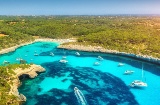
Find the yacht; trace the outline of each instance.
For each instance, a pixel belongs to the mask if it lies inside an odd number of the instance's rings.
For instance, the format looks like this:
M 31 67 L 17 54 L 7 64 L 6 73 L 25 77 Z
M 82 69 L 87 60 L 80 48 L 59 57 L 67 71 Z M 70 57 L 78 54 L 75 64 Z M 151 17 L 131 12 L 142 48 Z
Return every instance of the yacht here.
M 4 59 L 3 64 L 9 64 L 10 62 L 5 60 Z
M 50 56 L 54 56 L 54 53 L 50 52 Z
M 129 75 L 134 73 L 134 71 L 132 70 L 127 70 L 123 73 L 126 75 Z
M 66 59 L 67 57 L 66 56 L 62 56 L 62 59 Z
M 16 58 L 17 62 L 18 61 L 22 60 L 22 58 Z
M 101 64 L 98 62 L 94 62 L 94 66 L 97 66 Z
M 123 66 L 125 65 L 123 63 L 119 63 L 118 66 L 118 67 Z
M 74 88 L 74 92 L 78 101 L 81 105 L 87 105 L 87 102 L 82 92 L 76 87 Z
M 130 85 L 130 87 L 136 87 L 140 88 L 143 87 L 147 87 L 147 83 L 144 82 L 140 80 L 134 80 Z
M 100 61 L 104 59 L 100 56 L 98 56 L 97 59 L 98 60 Z
M 76 56 L 80 56 L 80 53 L 78 52 L 75 53 Z
M 147 87 L 147 83 L 146 83 L 142 81 L 143 79 L 143 62 L 142 65 L 142 79 L 140 80 L 133 80 L 135 81 L 131 82 L 130 87 L 135 87 L 140 88 Z
M 64 59 L 62 59 L 58 62 L 63 63 L 67 63 L 68 61 Z
M 36 54 L 35 52 L 34 56 L 38 56 L 37 52 Z

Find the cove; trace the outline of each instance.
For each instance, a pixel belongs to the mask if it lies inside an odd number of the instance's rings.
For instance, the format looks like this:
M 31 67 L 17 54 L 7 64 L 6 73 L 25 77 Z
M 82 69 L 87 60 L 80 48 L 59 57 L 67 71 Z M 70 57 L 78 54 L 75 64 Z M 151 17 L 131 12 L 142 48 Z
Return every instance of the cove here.
M 18 63 L 17 58 L 21 58 L 25 59 L 29 63 L 33 63 L 38 64 L 42 66 L 46 69 L 46 72 L 39 74 L 36 78 L 32 79 L 26 78 L 21 80 L 22 84 L 19 88 L 19 92 L 23 94 L 27 97 L 27 101 L 23 105 L 77 105 L 78 103 L 77 99 L 74 93 L 74 87 L 78 87 L 84 95 L 88 104 L 91 105 L 156 105 L 160 103 L 159 97 L 160 97 L 159 91 L 160 87 L 159 80 L 160 82 L 160 68 L 158 65 L 150 64 L 150 63 L 119 56 L 106 54 L 89 52 L 82 52 L 84 51 L 78 52 L 82 55 L 78 56 L 74 55 L 76 51 L 57 49 L 58 43 L 42 42 L 38 42 L 30 45 L 24 46 L 19 48 L 15 51 L 4 55 L 0 55 L 0 59 L 1 65 L 4 60 L 9 61 L 12 63 Z M 128 86 L 133 80 L 137 79 L 141 79 L 142 63 L 143 65 L 144 75 L 144 79 L 149 86 L 143 89 L 131 88 Z M 97 56 L 102 56 L 104 60 L 100 61 L 100 65 L 96 66 L 93 63 L 97 61 Z M 66 55 L 68 63 L 64 64 L 58 61 L 63 58 L 61 57 Z M 134 70 L 134 73 L 131 75 L 125 75 L 123 74 L 125 70 Z M 124 64 L 123 66 L 117 66 L 120 62 Z M 49 55 L 53 51 L 54 56 Z M 38 56 L 33 55 L 36 53 Z

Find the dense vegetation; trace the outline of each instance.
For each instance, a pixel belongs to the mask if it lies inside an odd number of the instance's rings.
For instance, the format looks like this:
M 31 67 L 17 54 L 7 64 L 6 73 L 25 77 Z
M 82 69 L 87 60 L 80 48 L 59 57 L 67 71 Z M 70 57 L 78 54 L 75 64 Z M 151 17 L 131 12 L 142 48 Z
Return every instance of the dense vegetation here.
M 24 68 L 22 69 L 30 67 L 30 65 L 22 64 L 11 64 L 13 65 L 0 66 L 0 104 L 3 105 L 17 105 L 20 103 L 17 101 L 18 99 L 19 98 L 13 95 L 9 95 L 9 93 L 11 86 L 9 85 L 13 84 L 13 80 L 16 79 L 14 71 L 14 69 L 19 68 Z
M 148 55 L 152 55 L 152 56 L 160 58 L 160 17 L 152 17 L 146 16 L 142 17 L 138 16 L 86 16 L 40 16 L 14 16 L 16 17 L 10 16 L 0 16 L 0 32 L 1 34 L 10 35 L 7 37 L 0 37 L 0 41 L 2 44 L 0 45 L 0 49 L 7 47 L 9 47 L 15 45 L 18 41 L 18 43 L 22 43 L 26 41 L 33 40 L 31 36 L 36 36 L 52 38 L 69 38 L 74 37 L 78 38 L 78 42 L 82 44 L 88 44 L 99 45 L 109 49 L 132 53 Z
M 83 44 L 98 45 L 108 49 L 131 53 L 148 55 L 160 58 L 160 17 L 150 17 L 144 16 L 146 17 L 134 16 L 124 16 L 126 17 L 120 16 L 37 16 L 0 16 L 0 50 L 6 48 L 30 41 L 33 41 L 35 37 L 32 36 L 37 36 L 46 38 L 69 38 L 73 37 L 78 39 L 78 44 Z M 12 95 L 8 95 L 9 90 L 11 88 L 9 84 L 12 84 L 13 77 L 14 73 L 13 70 L 18 67 L 24 68 L 27 67 L 25 64 L 17 65 L 19 64 L 12 64 L 14 65 L 0 66 L 0 104 L 5 105 L 6 102 L 14 102 L 10 105 L 15 105 L 19 102 L 17 102 L 17 97 Z

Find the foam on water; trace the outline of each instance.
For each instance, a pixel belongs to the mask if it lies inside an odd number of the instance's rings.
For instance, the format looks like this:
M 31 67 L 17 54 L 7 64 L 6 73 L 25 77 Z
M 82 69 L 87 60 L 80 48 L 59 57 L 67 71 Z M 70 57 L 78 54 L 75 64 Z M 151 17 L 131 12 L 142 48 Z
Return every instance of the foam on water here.
M 19 63 L 15 58 L 21 58 L 25 60 L 29 63 L 34 62 L 32 63 L 39 64 L 45 68 L 46 68 L 46 72 L 40 74 L 34 79 L 28 79 L 28 78 L 21 80 L 23 85 L 19 87 L 19 92 L 23 94 L 27 97 L 27 102 L 23 105 L 78 105 L 77 100 L 74 94 L 74 87 L 78 87 L 83 93 L 89 105 L 139 105 L 137 104 L 144 105 L 156 105 L 160 103 L 160 96 L 159 92 L 160 86 L 159 82 L 160 80 L 160 67 L 153 64 L 148 64 L 150 63 L 143 62 L 144 68 L 144 76 L 143 80 L 147 82 L 148 87 L 144 89 L 140 89 L 130 88 L 128 85 L 134 80 L 141 80 L 142 76 L 142 62 L 140 61 L 113 55 L 97 53 L 79 52 L 82 56 L 76 56 L 74 51 L 65 50 L 55 48 L 59 44 L 54 43 L 44 42 L 39 42 L 33 44 L 22 47 L 18 49 L 14 52 L 2 55 L 0 55 L 0 62 L 2 66 L 4 60 L 9 61 L 12 63 Z M 68 63 L 64 64 L 58 62 L 64 55 L 67 56 Z M 124 75 L 124 70 L 134 70 L 134 73 L 131 75 Z M 101 61 L 96 60 L 99 55 L 105 59 Z M 100 65 L 96 66 L 93 63 L 99 61 Z M 117 66 L 120 62 L 124 64 L 123 66 Z M 49 55 L 53 51 L 54 56 Z M 33 56 L 36 52 L 39 56 Z

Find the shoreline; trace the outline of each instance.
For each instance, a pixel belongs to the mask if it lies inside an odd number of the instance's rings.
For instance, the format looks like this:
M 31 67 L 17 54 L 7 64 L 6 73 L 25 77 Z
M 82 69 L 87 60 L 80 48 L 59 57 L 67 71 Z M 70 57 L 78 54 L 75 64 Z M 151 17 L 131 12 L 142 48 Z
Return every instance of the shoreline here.
M 68 39 L 54 39 L 46 38 L 40 39 L 41 38 L 37 39 L 33 40 L 35 41 L 28 42 L 18 45 L 8 48 L 7 48 L 0 50 L 0 55 L 15 51 L 17 48 L 31 44 L 35 43 L 36 42 L 53 42 L 61 44 L 71 42 L 75 42 L 76 40 L 72 38 Z
M 85 51 L 90 52 L 98 52 L 112 54 L 123 56 L 130 57 L 134 58 L 139 59 L 153 63 L 160 64 L 160 58 L 156 58 L 151 56 L 138 54 L 128 53 L 124 52 L 120 52 L 116 50 L 111 50 L 103 48 L 99 46 L 95 46 L 87 45 L 89 46 L 79 45 L 75 45 L 77 44 L 73 45 L 74 44 L 63 45 L 65 43 L 72 42 L 76 42 L 76 39 L 72 38 L 66 39 L 59 39 L 43 38 L 40 38 L 36 39 L 33 41 L 18 45 L 8 48 L 4 49 L 0 51 L 0 55 L 15 51 L 17 48 L 31 44 L 35 43 L 36 42 L 53 42 L 61 44 L 56 48 L 61 48 L 71 50 Z
M 114 50 L 109 50 L 99 46 L 92 46 L 90 45 L 86 46 L 77 44 L 68 44 L 66 45 L 62 43 L 75 42 L 77 41 L 74 39 L 53 39 L 45 38 L 43 39 L 36 39 L 33 41 L 26 43 L 15 46 L 5 49 L 4 49 L 0 51 L 0 55 L 3 54 L 8 53 L 14 51 L 18 48 L 24 46 L 37 42 L 53 42 L 61 44 L 56 48 L 72 50 L 84 51 L 91 52 L 97 52 L 109 54 L 113 54 L 123 56 L 132 57 L 138 59 L 139 59 L 153 63 L 160 64 L 160 60 L 159 58 L 155 58 L 151 56 L 143 55 L 138 55 L 131 53 L 121 52 Z M 24 74 L 29 75 L 29 78 L 34 78 L 38 75 L 37 72 L 44 72 L 45 70 L 44 68 L 39 65 L 32 64 L 31 67 L 28 68 L 23 70 L 19 68 L 14 70 L 15 74 L 16 73 L 14 81 L 13 79 L 13 84 L 10 84 L 11 88 L 9 94 L 12 94 L 18 97 L 18 101 L 20 102 L 24 102 L 26 101 L 26 97 L 18 92 L 18 87 L 19 87 L 21 83 L 20 84 L 19 76 L 24 75 Z
M 95 46 L 87 45 L 89 46 L 79 45 L 74 45 L 68 44 L 70 45 L 62 45 L 58 46 L 58 48 L 72 50 L 84 51 L 91 52 L 97 52 L 109 54 L 113 54 L 122 56 L 131 57 L 133 58 L 142 60 L 147 61 L 153 63 L 160 64 L 160 58 L 156 58 L 151 56 L 144 55 L 140 55 L 139 53 L 139 55 L 131 53 L 121 52 L 120 52 L 116 50 L 110 50 L 103 48 L 99 46 Z

